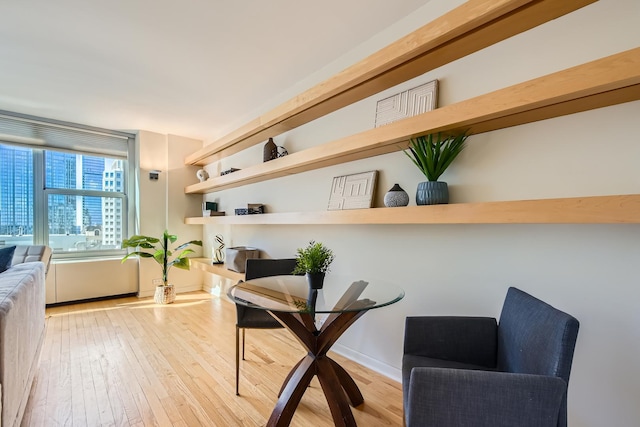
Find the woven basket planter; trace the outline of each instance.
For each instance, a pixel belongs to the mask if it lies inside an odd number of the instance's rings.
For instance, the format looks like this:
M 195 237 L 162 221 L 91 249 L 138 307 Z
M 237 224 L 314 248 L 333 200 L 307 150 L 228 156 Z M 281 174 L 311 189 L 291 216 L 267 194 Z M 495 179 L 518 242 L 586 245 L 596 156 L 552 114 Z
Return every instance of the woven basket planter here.
M 154 295 L 154 299 L 155 303 L 160 304 L 169 304 L 174 302 L 176 297 L 175 287 L 171 283 L 166 285 L 156 286 L 155 294 Z

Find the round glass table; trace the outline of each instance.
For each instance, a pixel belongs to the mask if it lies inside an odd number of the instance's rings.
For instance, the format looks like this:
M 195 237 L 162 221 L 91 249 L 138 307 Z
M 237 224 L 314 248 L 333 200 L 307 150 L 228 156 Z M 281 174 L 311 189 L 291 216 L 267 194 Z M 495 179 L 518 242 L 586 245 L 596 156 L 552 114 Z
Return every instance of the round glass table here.
M 331 347 L 346 330 L 368 310 L 380 308 L 394 303 L 404 298 L 404 291 L 399 287 L 380 281 L 350 280 L 340 276 L 328 274 L 322 290 L 310 289 L 304 276 L 276 276 L 259 278 L 240 283 L 229 289 L 228 295 L 235 303 L 267 311 L 295 336 L 308 352 L 292 369 L 282 385 L 276 405 L 266 426 L 288 426 L 305 391 L 313 377 L 317 376 L 328 403 L 335 426 L 357 426 L 349 405 L 356 407 L 365 401 L 355 382 L 345 369 L 327 355 Z

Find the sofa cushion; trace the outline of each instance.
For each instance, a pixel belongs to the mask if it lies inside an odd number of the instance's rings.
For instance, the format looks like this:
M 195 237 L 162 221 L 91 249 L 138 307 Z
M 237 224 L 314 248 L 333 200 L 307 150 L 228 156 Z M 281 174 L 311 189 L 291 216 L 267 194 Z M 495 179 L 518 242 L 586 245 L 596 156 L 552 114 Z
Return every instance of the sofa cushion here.
M 0 249 L 0 273 L 4 272 L 11 267 L 14 253 L 17 246 L 12 246 L 6 248 Z

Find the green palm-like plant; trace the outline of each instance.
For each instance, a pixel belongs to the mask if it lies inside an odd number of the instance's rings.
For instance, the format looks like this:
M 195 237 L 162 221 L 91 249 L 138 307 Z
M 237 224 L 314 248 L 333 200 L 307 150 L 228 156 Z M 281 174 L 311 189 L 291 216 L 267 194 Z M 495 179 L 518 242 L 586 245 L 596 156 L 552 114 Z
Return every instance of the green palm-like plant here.
M 189 259 L 185 256 L 195 251 L 186 246 L 193 245 L 202 246 L 202 241 L 198 240 L 193 240 L 177 246 L 173 251 L 170 250 L 169 243 L 175 243 L 177 239 L 177 235 L 170 235 L 166 229 L 161 239 L 142 235 L 135 235 L 128 239 L 123 240 L 122 247 L 153 249 L 149 252 L 138 250 L 130 253 L 123 257 L 122 262 L 132 256 L 138 256 L 144 258 L 153 258 L 162 268 L 162 274 L 163 286 L 168 285 L 168 275 L 169 269 L 173 266 L 186 270 L 190 269 Z M 170 261 L 169 258 L 174 254 L 172 253 L 182 251 Z M 159 243 L 159 247 L 155 246 Z
M 298 248 L 296 258 L 297 264 L 292 274 L 304 274 L 309 273 L 314 274 L 321 273 L 325 273 L 329 271 L 329 267 L 334 259 L 334 255 L 331 249 L 328 248 L 321 243 L 320 242 L 310 241 L 308 246 L 304 248 Z
M 442 133 L 424 135 L 410 140 L 409 151 L 403 151 L 425 176 L 430 181 L 436 181 L 445 171 L 465 147 L 465 142 L 468 136 L 466 132 L 462 134 L 448 136 L 443 138 Z

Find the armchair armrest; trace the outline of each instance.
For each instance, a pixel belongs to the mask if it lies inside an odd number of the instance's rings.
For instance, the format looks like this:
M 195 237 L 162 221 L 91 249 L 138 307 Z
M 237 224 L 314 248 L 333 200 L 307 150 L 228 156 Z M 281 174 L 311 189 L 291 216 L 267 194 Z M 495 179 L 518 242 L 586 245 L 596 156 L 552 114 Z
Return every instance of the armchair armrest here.
M 496 367 L 497 341 L 497 319 L 485 317 L 435 317 L 421 316 L 419 317 L 407 317 L 405 322 L 404 353 L 419 356 L 484 366 L 491 368 Z
M 425 426 L 452 427 L 510 426 L 531 427 L 557 426 L 561 405 L 566 394 L 567 384 L 562 378 L 527 374 L 436 368 L 413 368 L 411 375 L 405 417 L 407 427 Z

